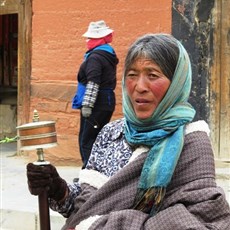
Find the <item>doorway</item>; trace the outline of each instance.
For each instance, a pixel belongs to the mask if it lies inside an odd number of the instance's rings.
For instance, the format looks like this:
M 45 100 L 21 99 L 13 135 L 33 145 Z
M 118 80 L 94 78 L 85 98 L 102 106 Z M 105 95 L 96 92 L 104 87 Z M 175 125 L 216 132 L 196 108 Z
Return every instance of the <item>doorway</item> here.
M 17 135 L 16 131 L 17 119 L 17 98 L 18 76 L 18 69 L 17 71 L 18 63 L 17 55 L 18 53 L 18 14 L 7 14 L 5 15 L 0 15 L 0 117 L 1 121 L 0 139 L 8 138 L 12 138 Z
M 1 127 L 0 132 L 0 139 L 6 136 L 13 137 L 17 134 L 16 128 L 17 126 L 28 122 L 29 118 L 30 98 L 30 87 L 31 65 L 31 35 L 32 13 L 32 7 L 31 0 L 17 1 L 19 0 L 0 0 L 0 123 Z

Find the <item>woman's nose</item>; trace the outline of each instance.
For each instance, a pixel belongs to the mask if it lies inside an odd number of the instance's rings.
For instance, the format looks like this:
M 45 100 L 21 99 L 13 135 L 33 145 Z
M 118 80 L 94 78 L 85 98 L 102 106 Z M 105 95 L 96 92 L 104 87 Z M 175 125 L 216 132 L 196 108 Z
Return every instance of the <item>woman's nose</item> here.
M 143 92 L 148 90 L 148 83 L 146 77 L 142 75 L 140 75 L 137 81 L 136 88 L 137 91 L 139 92 Z

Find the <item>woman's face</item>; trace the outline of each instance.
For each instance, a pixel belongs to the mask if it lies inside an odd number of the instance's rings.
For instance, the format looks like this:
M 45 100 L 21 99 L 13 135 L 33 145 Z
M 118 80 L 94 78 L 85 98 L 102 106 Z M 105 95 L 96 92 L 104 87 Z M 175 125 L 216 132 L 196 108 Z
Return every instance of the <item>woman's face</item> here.
M 134 109 L 137 118 L 141 119 L 145 119 L 150 117 L 153 113 L 163 98 L 167 91 L 170 85 L 170 81 L 163 73 L 158 65 L 154 62 L 148 59 L 140 58 L 135 61 L 130 67 L 125 77 L 125 84 L 127 89 L 127 93 L 130 99 Z

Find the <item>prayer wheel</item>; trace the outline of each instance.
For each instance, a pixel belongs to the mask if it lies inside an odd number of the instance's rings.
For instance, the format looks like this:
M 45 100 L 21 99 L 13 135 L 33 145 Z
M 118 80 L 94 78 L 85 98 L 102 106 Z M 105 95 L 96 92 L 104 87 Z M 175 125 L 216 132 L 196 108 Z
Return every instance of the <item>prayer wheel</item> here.
M 53 121 L 38 121 L 36 122 L 28 123 L 18 127 L 17 128 L 19 131 L 19 137 L 21 145 L 21 149 L 24 150 L 33 150 L 41 148 L 46 148 L 55 147 L 57 144 L 57 139 L 56 135 L 55 122 Z
M 57 139 L 55 125 L 55 121 L 39 121 L 39 117 L 37 112 L 35 109 L 34 113 L 33 122 L 22 125 L 17 127 L 19 134 L 19 138 L 21 145 L 20 150 L 37 150 L 38 160 L 33 163 L 42 167 L 46 167 L 50 163 L 47 161 L 45 161 L 43 153 L 43 148 L 49 148 L 57 146 Z M 47 191 L 45 189 L 38 197 L 39 208 L 40 230 L 50 230 L 50 221 L 49 208 Z

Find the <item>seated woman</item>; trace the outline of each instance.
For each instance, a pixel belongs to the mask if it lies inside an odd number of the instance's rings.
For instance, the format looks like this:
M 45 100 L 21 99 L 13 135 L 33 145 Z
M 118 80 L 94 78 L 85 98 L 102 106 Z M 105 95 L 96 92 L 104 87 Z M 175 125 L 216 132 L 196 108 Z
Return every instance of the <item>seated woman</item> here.
M 104 229 L 161 230 L 212 229 L 226 230 L 230 228 L 230 209 L 223 192 L 216 184 L 213 152 L 208 134 L 209 128 L 205 121 L 192 122 L 196 110 L 188 103 L 191 87 L 191 67 L 188 55 L 181 43 L 169 34 L 147 34 L 137 39 L 129 49 L 125 61 L 123 80 L 123 106 L 124 118 L 109 123 L 100 132 L 95 142 L 86 168 L 81 170 L 78 183 L 68 184 L 61 178 L 53 165 L 37 166 L 31 163 L 27 164 L 27 173 L 29 189 L 32 194 L 38 195 L 48 187 L 48 192 L 50 207 L 68 219 L 62 229 L 86 229 L 93 230 Z

